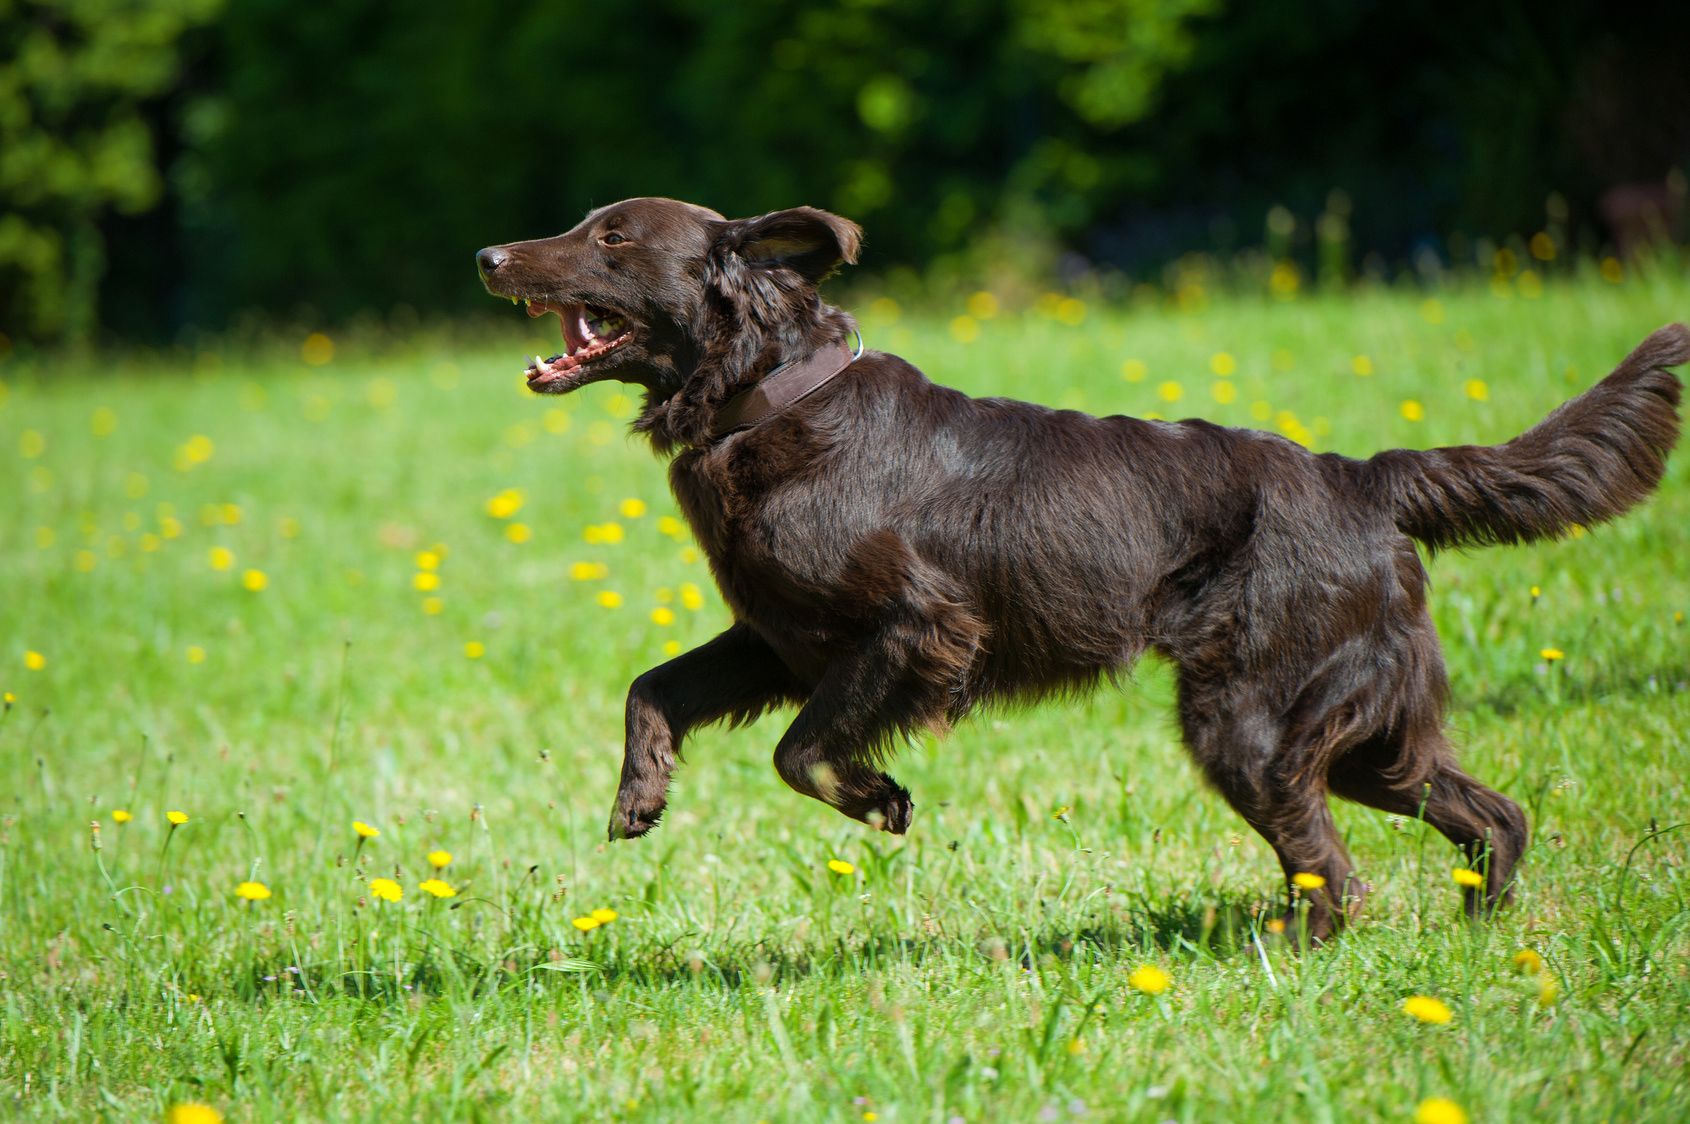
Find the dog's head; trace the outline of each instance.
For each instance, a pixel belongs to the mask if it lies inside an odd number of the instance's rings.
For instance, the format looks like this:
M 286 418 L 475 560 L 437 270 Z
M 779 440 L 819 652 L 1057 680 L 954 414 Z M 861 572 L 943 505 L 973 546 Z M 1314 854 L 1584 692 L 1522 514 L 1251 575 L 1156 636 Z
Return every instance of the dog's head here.
M 475 259 L 488 292 L 525 304 L 529 317 L 558 314 L 565 350 L 550 359 L 535 358 L 527 368 L 528 386 L 540 393 L 561 394 L 607 378 L 639 385 L 647 390 L 647 411 L 636 425 L 658 435 L 665 412 L 690 416 L 721 401 L 766 369 L 847 334 L 850 319 L 820 302 L 815 287 L 841 264 L 855 262 L 861 231 L 849 220 L 804 206 L 734 221 L 706 208 L 665 198 L 637 198 L 596 209 L 565 235 L 483 248 Z

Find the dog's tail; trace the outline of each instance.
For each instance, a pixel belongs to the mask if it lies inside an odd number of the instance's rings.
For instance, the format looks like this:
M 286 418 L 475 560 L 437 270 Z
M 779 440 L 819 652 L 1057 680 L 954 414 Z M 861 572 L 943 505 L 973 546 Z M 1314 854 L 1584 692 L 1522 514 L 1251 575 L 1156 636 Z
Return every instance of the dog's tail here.
M 1590 524 L 1616 517 L 1640 502 L 1658 485 L 1679 430 L 1680 382 L 1666 369 L 1690 361 L 1690 327 L 1673 323 L 1654 332 L 1599 384 L 1556 409 L 1538 425 L 1503 445 L 1384 451 L 1360 465 L 1362 487 L 1376 499 L 1383 499 L 1400 530 L 1430 547 L 1512 543 L 1556 536 L 1576 524 Z

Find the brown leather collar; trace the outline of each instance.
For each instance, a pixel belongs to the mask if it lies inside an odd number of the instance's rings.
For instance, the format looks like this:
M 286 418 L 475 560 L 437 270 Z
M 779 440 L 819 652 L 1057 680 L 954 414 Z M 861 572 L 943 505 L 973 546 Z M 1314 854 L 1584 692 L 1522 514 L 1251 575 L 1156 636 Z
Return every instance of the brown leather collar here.
M 805 359 L 779 366 L 755 385 L 735 395 L 716 413 L 711 430 L 711 439 L 718 439 L 738 430 L 752 426 L 810 394 L 845 370 L 859 356 L 842 341 L 818 349 Z

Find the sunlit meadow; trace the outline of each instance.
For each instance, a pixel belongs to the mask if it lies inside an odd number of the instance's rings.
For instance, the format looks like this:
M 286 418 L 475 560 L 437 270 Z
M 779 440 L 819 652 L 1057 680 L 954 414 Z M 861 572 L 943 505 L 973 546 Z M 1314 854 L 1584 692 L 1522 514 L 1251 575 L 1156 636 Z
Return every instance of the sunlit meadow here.
M 1342 806 L 1339 822 L 1373 891 L 1363 924 L 1331 947 L 1299 957 L 1265 923 L 1280 889 L 1272 853 L 1196 776 L 1177 745 L 1164 666 L 1082 703 L 979 716 L 942 743 L 911 746 L 895 770 L 918 801 L 910 836 L 882 837 L 784 789 L 768 764 L 781 719 L 694 740 L 662 827 L 638 843 L 603 842 L 620 759 L 622 694 L 634 674 L 722 628 L 727 616 L 647 448 L 625 433 L 635 403 L 612 384 L 549 400 L 521 390 L 520 358 L 552 344 L 515 310 L 491 332 L 317 333 L 161 355 L 0 362 L 0 762 L 0 1080 L 8 1114 L 126 1119 L 535 1118 L 883 1121 L 1681 1119 L 1690 1097 L 1690 748 L 1690 450 L 1681 450 L 1657 498 L 1630 518 L 1559 543 L 1436 558 L 1434 600 L 1454 685 L 1452 732 L 1472 770 L 1523 803 L 1535 828 L 1515 906 L 1489 925 L 1462 921 L 1457 854 L 1418 823 Z M 1277 274 L 1261 297 L 1212 297 L 1190 280 L 1173 301 L 973 296 L 918 314 L 872 295 L 859 306 L 869 346 L 897 350 L 952 386 L 1099 412 L 1211 417 L 1342 452 L 1506 439 L 1603 374 L 1653 327 L 1690 316 L 1690 281 L 1610 266 L 1540 277 L 1513 269 L 1439 292 L 1381 289 L 1326 296 Z

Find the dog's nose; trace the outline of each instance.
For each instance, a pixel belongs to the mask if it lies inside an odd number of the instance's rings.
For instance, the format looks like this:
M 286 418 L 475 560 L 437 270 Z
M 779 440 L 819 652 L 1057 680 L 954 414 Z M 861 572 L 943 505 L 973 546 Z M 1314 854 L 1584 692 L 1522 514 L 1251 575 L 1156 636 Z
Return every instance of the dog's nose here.
M 481 250 L 477 253 L 476 258 L 479 271 L 482 277 L 487 277 L 496 271 L 510 260 L 510 254 L 502 249 L 495 247 L 489 247 Z

